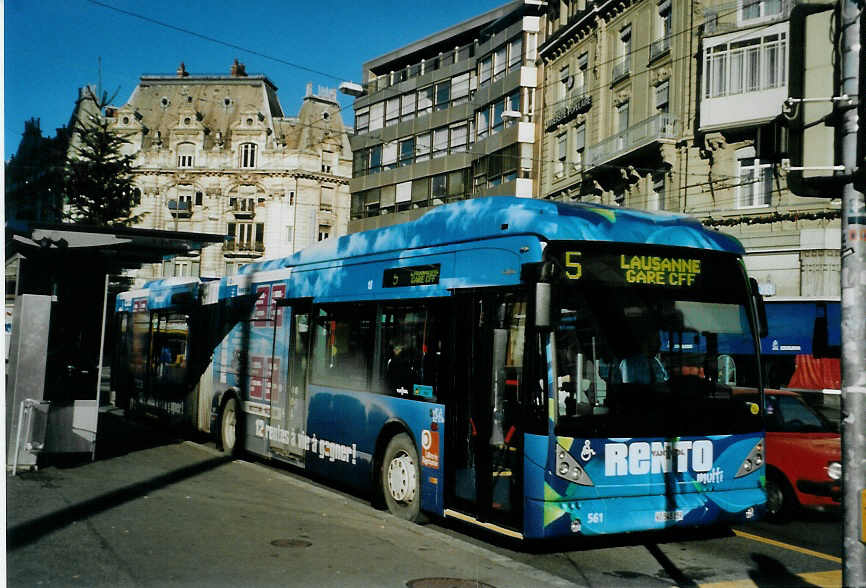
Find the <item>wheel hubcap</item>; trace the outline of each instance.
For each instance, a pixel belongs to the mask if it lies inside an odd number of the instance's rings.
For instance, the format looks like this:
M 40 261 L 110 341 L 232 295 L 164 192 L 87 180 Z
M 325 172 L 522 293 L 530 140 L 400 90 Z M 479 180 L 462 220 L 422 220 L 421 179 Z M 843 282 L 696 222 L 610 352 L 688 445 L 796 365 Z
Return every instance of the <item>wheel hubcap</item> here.
M 773 515 L 778 513 L 781 509 L 783 499 L 781 491 L 775 484 L 767 484 L 767 509 L 769 514 Z
M 389 493 L 394 500 L 406 503 L 410 502 L 414 499 L 416 491 L 416 486 L 415 469 L 413 461 L 405 452 L 401 452 L 391 460 L 388 469 L 387 477 Z
M 235 411 L 227 407 L 226 411 L 223 418 L 223 435 L 224 445 L 228 448 L 234 447 L 235 442 L 236 420 Z

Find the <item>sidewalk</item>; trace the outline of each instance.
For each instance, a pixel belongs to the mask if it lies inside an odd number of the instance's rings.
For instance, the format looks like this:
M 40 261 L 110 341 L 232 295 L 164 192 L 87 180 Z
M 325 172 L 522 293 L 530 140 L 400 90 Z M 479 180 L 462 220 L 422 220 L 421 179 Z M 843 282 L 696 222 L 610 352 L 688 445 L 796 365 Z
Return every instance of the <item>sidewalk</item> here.
M 179 441 L 140 424 L 131 429 L 115 410 L 102 410 L 96 462 L 51 465 L 7 479 L 7 585 L 116 586 L 478 586 L 561 586 L 572 585 L 557 577 L 428 528 L 399 520 L 354 498 L 318 486 L 288 470 L 274 470 L 251 462 L 235 461 L 202 445 Z

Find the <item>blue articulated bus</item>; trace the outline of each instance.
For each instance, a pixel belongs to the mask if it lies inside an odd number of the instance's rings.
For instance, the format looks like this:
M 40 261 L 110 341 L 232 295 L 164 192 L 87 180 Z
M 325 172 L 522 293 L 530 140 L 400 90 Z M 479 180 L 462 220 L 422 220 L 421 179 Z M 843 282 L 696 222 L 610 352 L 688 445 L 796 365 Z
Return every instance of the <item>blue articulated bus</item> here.
M 393 514 L 412 521 L 426 515 L 457 518 L 512 537 L 528 539 L 627 532 L 750 520 L 761 516 L 765 504 L 762 403 L 745 401 L 722 374 L 731 372 L 734 353 L 759 355 L 760 297 L 746 275 L 739 242 L 686 217 L 608 207 L 493 196 L 435 207 L 415 221 L 328 240 L 287 258 L 251 263 L 235 275 L 208 283 L 158 283 L 118 296 L 117 394 L 133 408 L 160 413 L 214 434 L 223 448 L 280 459 L 331 480 L 367 491 Z M 176 386 L 165 386 L 161 344 L 185 334 L 186 371 L 175 374 Z

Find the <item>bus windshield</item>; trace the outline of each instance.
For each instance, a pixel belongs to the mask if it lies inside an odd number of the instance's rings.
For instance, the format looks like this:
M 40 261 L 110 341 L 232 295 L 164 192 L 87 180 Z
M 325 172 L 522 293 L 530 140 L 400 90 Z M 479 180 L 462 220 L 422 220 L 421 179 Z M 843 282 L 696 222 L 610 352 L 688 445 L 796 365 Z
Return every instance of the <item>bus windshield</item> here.
M 652 255 L 631 256 L 623 252 L 595 252 L 583 246 L 579 256 L 565 255 L 564 277 L 558 299 L 559 318 L 550 343 L 555 350 L 555 408 L 557 434 L 572 436 L 622 437 L 736 433 L 761 430 L 760 405 L 732 394 L 738 378 L 734 354 L 755 351 L 744 273 L 735 257 L 703 254 L 673 255 L 661 248 Z

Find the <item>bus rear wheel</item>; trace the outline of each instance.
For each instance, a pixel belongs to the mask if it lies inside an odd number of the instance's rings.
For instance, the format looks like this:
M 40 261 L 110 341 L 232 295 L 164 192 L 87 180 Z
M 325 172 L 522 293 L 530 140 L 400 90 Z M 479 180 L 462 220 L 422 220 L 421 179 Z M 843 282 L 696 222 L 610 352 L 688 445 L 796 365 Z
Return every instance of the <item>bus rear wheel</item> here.
M 404 433 L 400 433 L 392 438 L 387 445 L 383 457 L 381 469 L 381 486 L 388 511 L 401 519 L 418 522 L 421 520 L 420 505 L 420 467 L 417 451 L 410 437 Z
M 236 398 L 232 397 L 227 400 L 221 413 L 219 433 L 220 444 L 225 453 L 234 455 L 237 452 L 238 442 L 237 434 L 238 430 L 238 404 Z

